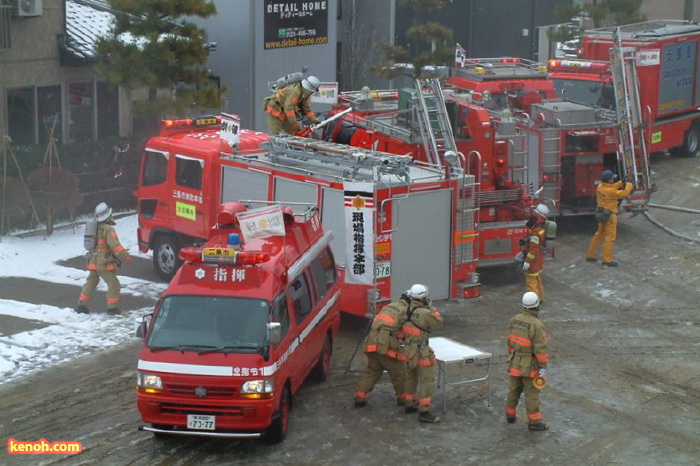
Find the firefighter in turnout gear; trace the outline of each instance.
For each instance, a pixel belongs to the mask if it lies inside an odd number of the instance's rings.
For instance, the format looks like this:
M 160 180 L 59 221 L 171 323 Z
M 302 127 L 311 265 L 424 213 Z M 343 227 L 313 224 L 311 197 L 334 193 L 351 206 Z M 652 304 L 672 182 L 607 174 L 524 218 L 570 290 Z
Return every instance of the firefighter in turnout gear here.
M 441 418 L 430 413 L 430 408 L 435 387 L 436 367 L 436 360 L 434 352 L 429 345 L 429 339 L 430 333 L 438 329 L 442 324 L 443 320 L 438 310 L 430 305 L 427 286 L 416 284 L 410 288 L 411 303 L 407 311 L 407 319 L 403 327 L 405 337 L 404 356 L 408 364 L 406 387 L 405 412 L 409 414 L 420 410 L 418 421 L 428 423 L 441 423 Z
M 403 407 L 405 399 L 406 365 L 400 358 L 400 350 L 403 343 L 402 327 L 406 320 L 407 310 L 411 300 L 405 291 L 398 301 L 388 304 L 374 317 L 370 331 L 364 342 L 368 363 L 366 372 L 360 381 L 355 392 L 355 408 L 367 406 L 367 396 L 381 377 L 384 370 L 388 373 L 395 391 L 398 405 Z
M 297 119 L 297 113 L 303 115 L 310 123 L 315 124 L 319 123 L 310 105 L 310 97 L 318 91 L 320 84 L 319 79 L 314 76 L 308 76 L 301 81 L 287 86 L 279 90 L 274 94 L 265 98 L 265 111 L 268 113 L 267 118 L 269 134 L 274 135 L 278 135 L 284 131 L 293 135 L 302 129 L 301 124 Z
M 617 216 L 619 201 L 627 197 L 633 189 L 633 184 L 624 179 L 617 182 L 614 181 L 616 176 L 611 170 L 604 170 L 601 176 L 601 183 L 598 185 L 596 193 L 597 207 L 596 217 L 599 221 L 597 231 L 591 240 L 587 251 L 586 258 L 586 262 L 597 262 L 597 252 L 601 241 L 603 241 L 602 250 L 602 265 L 612 267 L 617 267 L 618 263 L 613 260 L 613 253 L 614 243 L 616 239 L 617 225 Z
M 536 293 L 540 299 L 540 303 L 544 301 L 544 289 L 541 275 L 543 270 L 545 250 L 546 228 L 547 216 L 550 212 L 546 205 L 540 204 L 533 209 L 533 214 L 526 223 L 527 231 L 527 237 L 522 250 L 514 259 L 518 262 L 522 262 L 522 269 L 525 275 L 526 290 Z
M 533 383 L 535 377 L 544 377 L 548 361 L 547 337 L 544 325 L 538 318 L 540 300 L 534 292 L 526 292 L 522 298 L 523 311 L 512 318 L 508 327 L 507 350 L 508 354 L 507 365 L 510 380 L 505 408 L 506 419 L 508 423 L 516 423 L 517 404 L 523 391 L 530 430 L 539 431 L 546 430 L 550 427 L 542 421 L 542 415 L 540 409 L 540 393 Z
M 87 267 L 90 272 L 79 296 L 78 307 L 74 310 L 78 313 L 85 314 L 91 313 L 87 305 L 101 278 L 108 285 L 107 298 L 107 313 L 111 315 L 122 315 L 118 307 L 121 286 L 117 277 L 116 271 L 123 260 L 130 264 L 133 259 L 125 248 L 121 245 L 117 234 L 114 228 L 115 222 L 112 216 L 112 210 L 106 203 L 102 202 L 95 209 L 95 215 L 97 222 L 96 246 L 89 254 Z

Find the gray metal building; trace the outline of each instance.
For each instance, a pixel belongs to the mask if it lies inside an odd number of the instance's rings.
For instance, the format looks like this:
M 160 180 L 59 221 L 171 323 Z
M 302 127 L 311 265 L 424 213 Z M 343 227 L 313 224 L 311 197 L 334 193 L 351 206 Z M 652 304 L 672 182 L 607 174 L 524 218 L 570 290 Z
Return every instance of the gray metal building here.
M 208 40 L 217 44 L 216 51 L 210 54 L 208 65 L 212 74 L 220 79 L 222 85 L 228 87 L 226 111 L 239 115 L 243 127 L 266 131 L 266 115 L 263 109 L 263 98 L 270 94 L 268 83 L 280 77 L 306 68 L 323 82 L 336 82 L 337 44 L 337 0 L 214 0 L 219 14 L 205 20 L 192 20 L 209 32 Z

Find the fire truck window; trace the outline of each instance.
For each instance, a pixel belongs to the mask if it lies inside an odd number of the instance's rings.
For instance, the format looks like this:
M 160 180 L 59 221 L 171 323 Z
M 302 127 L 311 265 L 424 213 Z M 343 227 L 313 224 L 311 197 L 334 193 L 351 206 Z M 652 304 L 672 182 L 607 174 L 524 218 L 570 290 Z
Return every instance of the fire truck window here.
M 307 315 L 311 312 L 312 304 L 309 286 L 305 275 L 303 274 L 292 282 L 289 288 L 289 291 L 296 320 L 297 323 L 301 323 Z
M 287 297 L 286 293 L 282 292 L 273 302 L 273 321 L 281 323 L 281 331 L 282 339 L 286 335 L 290 325 L 290 320 L 287 303 Z
M 167 168 L 167 160 L 163 154 L 156 152 L 147 151 L 146 150 L 142 183 L 143 186 L 150 186 L 160 184 L 166 182 Z
M 184 159 L 180 157 L 176 157 L 176 184 L 185 187 L 197 190 L 201 190 L 202 182 L 202 166 L 199 160 Z
M 336 271 L 335 262 L 330 248 L 325 248 L 311 264 L 312 275 L 318 291 L 319 299 L 323 298 L 336 281 Z

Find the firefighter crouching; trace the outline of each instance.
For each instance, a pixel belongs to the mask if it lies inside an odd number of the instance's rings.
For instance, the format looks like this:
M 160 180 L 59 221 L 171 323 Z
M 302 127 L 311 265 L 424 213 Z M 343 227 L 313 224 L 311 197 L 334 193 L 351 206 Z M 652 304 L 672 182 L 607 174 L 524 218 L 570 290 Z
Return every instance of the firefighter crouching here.
M 409 291 L 411 299 L 411 303 L 407 311 L 407 319 L 403 327 L 405 337 L 404 356 L 407 360 L 408 366 L 406 386 L 405 410 L 407 414 L 419 411 L 418 421 L 426 423 L 441 423 L 441 418 L 430 413 L 430 408 L 435 387 L 436 367 L 436 360 L 434 352 L 428 342 L 430 333 L 438 329 L 443 321 L 438 310 L 430 305 L 427 286 L 419 284 L 414 284 Z
M 108 285 L 107 296 L 107 313 L 111 315 L 119 315 L 123 314 L 118 308 L 121 287 L 116 272 L 122 261 L 130 263 L 134 260 L 125 247 L 121 245 L 117 234 L 114 228 L 115 222 L 112 215 L 112 210 L 106 203 L 102 202 L 95 209 L 95 215 L 97 222 L 96 246 L 93 251 L 89 253 L 88 266 L 89 274 L 80 294 L 76 312 L 82 314 L 89 314 L 90 310 L 87 305 L 101 278 Z
M 314 76 L 308 76 L 301 81 L 287 86 L 279 90 L 274 94 L 265 98 L 264 103 L 264 109 L 267 113 L 268 131 L 270 135 L 277 135 L 283 132 L 283 131 L 293 135 L 302 129 L 301 124 L 297 119 L 297 112 L 301 113 L 310 123 L 315 124 L 319 123 L 318 119 L 311 108 L 310 101 L 311 96 L 317 92 L 320 86 L 320 82 L 318 78 Z
M 540 393 L 533 383 L 535 377 L 544 377 L 548 361 L 547 337 L 544 325 L 538 318 L 540 300 L 534 292 L 526 292 L 522 298 L 522 312 L 514 316 L 510 321 L 507 340 L 509 385 L 505 408 L 506 419 L 508 423 L 515 423 L 518 403 L 521 395 L 524 391 L 529 430 L 538 431 L 548 430 L 549 426 L 542 421 L 542 415 L 540 409 Z
M 543 271 L 545 250 L 546 228 L 547 217 L 550 212 L 546 205 L 540 203 L 534 210 L 532 215 L 526 224 L 527 230 L 527 238 L 523 246 L 523 250 L 514 258 L 518 262 L 522 261 L 522 269 L 525 275 L 526 289 L 528 291 L 536 293 L 540 300 L 540 303 L 544 302 L 544 288 L 541 275 Z
M 355 392 L 355 408 L 367 406 L 367 396 L 381 377 L 384 370 L 388 372 L 397 397 L 397 404 L 402 407 L 405 402 L 405 393 L 406 371 L 405 362 L 399 358 L 400 349 L 403 343 L 402 338 L 402 328 L 406 318 L 407 309 L 411 300 L 405 291 L 398 301 L 388 304 L 374 317 L 370 331 L 364 342 L 368 363 L 366 372 L 360 381 Z

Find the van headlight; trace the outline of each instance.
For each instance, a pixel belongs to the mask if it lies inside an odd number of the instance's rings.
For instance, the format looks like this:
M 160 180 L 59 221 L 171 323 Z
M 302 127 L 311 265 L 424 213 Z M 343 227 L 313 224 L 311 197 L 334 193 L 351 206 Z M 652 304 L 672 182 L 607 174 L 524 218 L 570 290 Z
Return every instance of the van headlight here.
M 143 372 L 137 372 L 137 388 L 138 392 L 143 393 L 161 393 L 163 389 L 162 381 L 160 377 L 155 375 L 142 373 Z
M 254 399 L 272 398 L 274 395 L 274 381 L 271 379 L 255 379 L 244 382 L 241 388 L 241 398 Z

